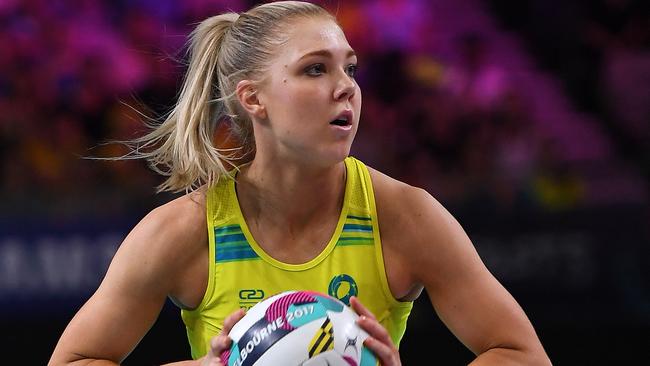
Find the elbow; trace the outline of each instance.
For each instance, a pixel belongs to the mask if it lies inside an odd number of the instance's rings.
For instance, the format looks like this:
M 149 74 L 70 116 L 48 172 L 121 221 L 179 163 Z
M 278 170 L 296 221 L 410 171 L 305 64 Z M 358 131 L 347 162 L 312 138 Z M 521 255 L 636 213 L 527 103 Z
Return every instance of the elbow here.
M 520 355 L 519 362 L 516 362 L 516 364 L 531 366 L 552 366 L 552 362 L 543 348 L 540 343 L 539 347 L 524 349 L 519 351 Z
M 89 365 L 93 362 L 98 361 L 98 360 L 87 358 L 79 355 L 73 354 L 68 355 L 58 354 L 56 352 L 52 356 L 47 365 L 48 366 L 85 366 Z M 105 364 L 100 362 L 103 366 Z
M 470 365 L 476 366 L 483 365 L 533 366 L 550 366 L 553 364 L 540 344 L 539 347 L 530 348 L 522 347 L 508 347 L 500 346 L 488 349 L 487 351 L 479 355 Z
M 525 365 L 546 366 L 552 366 L 552 363 L 543 346 L 537 337 L 534 342 L 530 342 L 522 351 L 525 355 Z
M 552 363 L 550 359 L 544 350 L 542 349 L 533 356 L 531 360 L 531 365 L 548 366 L 552 366 Z
M 59 353 L 55 351 L 52 355 L 49 361 L 48 360 L 47 366 L 63 366 L 68 365 L 72 362 L 65 361 L 65 360 Z

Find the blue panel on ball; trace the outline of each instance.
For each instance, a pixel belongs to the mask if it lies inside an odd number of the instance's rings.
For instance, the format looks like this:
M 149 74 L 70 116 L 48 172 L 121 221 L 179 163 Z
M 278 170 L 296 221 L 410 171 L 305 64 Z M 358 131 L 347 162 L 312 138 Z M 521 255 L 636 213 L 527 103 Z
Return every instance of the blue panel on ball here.
M 240 352 L 239 349 L 238 344 L 237 344 L 233 342 L 233 344 L 230 350 L 232 352 L 231 353 L 228 360 L 228 366 L 231 366 L 235 365 L 239 357 Z
M 293 304 L 288 308 L 287 313 L 287 319 L 290 325 L 294 327 L 294 328 L 298 328 L 305 324 L 312 322 L 312 321 L 326 317 L 326 308 L 319 302 L 314 302 L 316 303 Z
M 362 349 L 361 357 L 359 366 L 374 366 L 378 365 L 378 361 L 374 355 L 368 348 L 364 346 Z
M 315 295 L 319 302 L 321 304 L 328 310 L 330 311 L 339 312 L 343 311 L 343 304 L 331 298 Z

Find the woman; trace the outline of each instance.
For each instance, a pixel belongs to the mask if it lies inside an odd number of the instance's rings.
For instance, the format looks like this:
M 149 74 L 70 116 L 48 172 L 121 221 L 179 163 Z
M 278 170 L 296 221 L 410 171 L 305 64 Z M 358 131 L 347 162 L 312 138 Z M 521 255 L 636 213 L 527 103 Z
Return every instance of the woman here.
M 117 252 L 102 284 L 69 324 L 52 355 L 50 364 L 86 364 L 91 360 L 104 360 L 95 364 L 115 364 L 122 361 L 150 328 L 168 296 L 182 309 L 194 360 L 177 364 L 220 365 L 219 355 L 230 346 L 229 330 L 245 313 L 241 310 L 277 292 L 298 288 L 327 292 L 348 302 L 361 316 L 359 323 L 371 336 L 365 343 L 385 365 L 400 365 L 398 348 L 413 301 L 425 288 L 436 311 L 454 334 L 478 356 L 474 364 L 550 364 L 531 325 L 517 303 L 484 267 L 466 235 L 452 216 L 427 193 L 379 173 L 348 156 L 359 122 L 362 95 L 354 79 L 357 59 L 335 19 L 321 7 L 307 3 L 289 1 L 262 5 L 239 15 L 231 13 L 216 16 L 203 21 L 192 34 L 190 64 L 178 103 L 165 122 L 136 143 L 153 149 L 142 155 L 169 177 L 160 189 L 192 191 L 186 195 L 152 211 L 129 234 Z M 215 148 L 211 141 L 217 122 L 228 116 L 239 130 L 243 148 L 236 154 Z M 228 165 L 243 157 L 250 160 L 232 171 Z

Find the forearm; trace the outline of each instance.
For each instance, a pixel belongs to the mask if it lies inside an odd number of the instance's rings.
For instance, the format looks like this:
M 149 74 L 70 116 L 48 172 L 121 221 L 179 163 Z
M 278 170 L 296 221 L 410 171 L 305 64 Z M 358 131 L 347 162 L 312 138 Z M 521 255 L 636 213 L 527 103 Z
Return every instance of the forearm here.
M 69 362 L 64 361 L 64 362 L 49 361 L 48 366 L 57 366 L 61 365 L 70 366 L 114 366 L 119 364 L 112 361 L 107 360 L 89 359 L 83 359 Z
M 85 359 L 67 363 L 63 363 L 59 365 L 74 366 L 119 366 L 119 364 L 115 362 L 107 360 L 102 360 Z M 201 360 L 188 360 L 186 361 L 181 361 L 165 364 L 160 366 L 198 366 L 201 364 Z M 55 366 L 60 364 L 54 363 L 50 363 L 49 366 Z
M 468 365 L 473 366 L 493 365 L 506 366 L 512 366 L 531 365 L 548 366 L 552 364 L 544 351 L 527 351 L 516 349 L 495 347 L 481 354 L 473 361 Z
M 197 366 L 201 365 L 201 360 L 203 359 L 198 359 L 200 360 L 196 360 L 180 361 L 171 363 L 163 365 L 161 366 Z

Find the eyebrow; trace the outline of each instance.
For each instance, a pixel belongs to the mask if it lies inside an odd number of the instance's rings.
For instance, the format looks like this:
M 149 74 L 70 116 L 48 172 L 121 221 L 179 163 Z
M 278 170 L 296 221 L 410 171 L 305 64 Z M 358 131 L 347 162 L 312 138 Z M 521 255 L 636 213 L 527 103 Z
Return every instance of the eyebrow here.
M 299 61 L 308 57 L 312 56 L 316 56 L 333 57 L 333 54 L 328 50 L 322 49 L 324 50 L 318 50 L 310 52 L 309 52 L 305 54 L 299 58 Z M 356 55 L 355 51 L 351 49 L 347 52 L 346 57 L 347 58 L 351 57 L 356 56 Z

